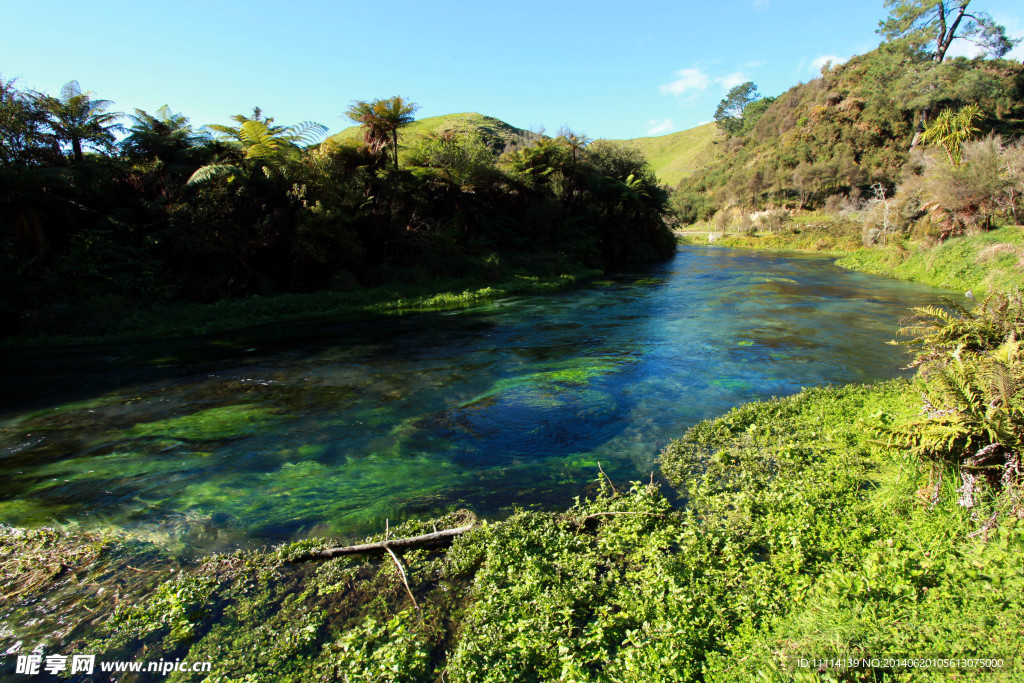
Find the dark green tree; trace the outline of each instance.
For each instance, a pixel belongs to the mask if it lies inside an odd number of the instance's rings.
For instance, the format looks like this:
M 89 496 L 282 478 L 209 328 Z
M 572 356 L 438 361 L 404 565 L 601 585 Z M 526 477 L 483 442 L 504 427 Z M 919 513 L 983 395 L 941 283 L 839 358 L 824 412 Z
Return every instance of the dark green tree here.
M 168 105 L 163 105 L 153 115 L 141 109 L 135 109 L 135 114 L 128 116 L 132 123 L 127 136 L 121 142 L 121 149 L 127 156 L 147 160 L 158 160 L 168 164 L 180 160 L 184 152 L 209 140 L 209 136 L 195 132 L 186 116 L 172 112 Z
M 978 45 L 990 56 L 1001 57 L 1011 50 L 1020 40 L 1007 37 L 1005 27 L 996 23 L 986 12 L 967 12 L 971 0 L 886 0 L 884 5 L 888 12 L 887 18 L 879 22 L 878 33 L 888 41 L 898 41 L 913 49 L 922 50 L 931 54 L 937 62 L 941 63 L 954 40 L 963 39 Z
M 750 105 L 760 99 L 760 95 L 757 90 L 757 86 L 752 82 L 748 81 L 732 88 L 727 95 L 719 104 L 713 117 L 720 129 L 730 135 L 735 135 L 743 129 L 744 123 L 744 111 Z
M 35 98 L 17 88 L 14 80 L 4 81 L 0 78 L 0 164 L 23 164 L 30 165 L 45 164 L 48 159 L 59 155 L 59 149 L 54 155 L 52 140 L 48 134 L 48 113 L 39 106 Z

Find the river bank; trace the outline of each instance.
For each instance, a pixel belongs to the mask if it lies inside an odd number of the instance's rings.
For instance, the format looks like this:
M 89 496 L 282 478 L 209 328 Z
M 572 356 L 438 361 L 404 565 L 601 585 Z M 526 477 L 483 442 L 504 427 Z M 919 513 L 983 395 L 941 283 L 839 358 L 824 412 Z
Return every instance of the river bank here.
M 441 680 L 506 682 L 563 678 L 584 681 L 702 681 L 795 680 L 799 659 L 974 658 L 1002 660 L 1004 665 L 959 667 L 963 680 L 1014 681 L 1024 648 L 1019 612 L 1024 606 L 1024 526 L 1012 519 L 974 535 L 977 525 L 947 492 L 934 504 L 922 504 L 916 491 L 922 477 L 898 450 L 877 445 L 869 434 L 870 426 L 906 424 L 918 415 L 920 384 L 898 380 L 873 385 L 807 390 L 789 398 L 748 404 L 696 426 L 662 453 L 664 475 L 690 498 L 686 509 L 675 508 L 662 496 L 660 478 L 631 484 L 599 478 L 591 495 L 560 513 L 521 512 L 502 522 L 481 524 L 448 547 L 400 552 L 401 572 L 392 557 L 353 556 L 318 562 L 292 560 L 330 542 L 311 539 L 269 551 L 233 552 L 180 563 L 153 543 L 120 534 L 4 530 L 0 537 L 0 568 L 6 588 L 4 622 L 32 623 L 48 636 L 17 648 L 3 636 L 5 672 L 33 645 L 46 654 L 94 654 L 98 661 L 162 661 L 211 662 L 211 674 L 170 673 L 169 681 Z M 851 681 L 885 672 L 896 680 L 946 680 L 948 669 L 879 665 L 847 670 Z M 445 518 L 406 523 L 389 531 L 392 539 L 473 523 L 471 513 L 459 512 Z
M 732 248 L 813 253 L 837 257 L 836 264 L 844 268 L 901 279 L 921 282 L 940 287 L 983 294 L 988 291 L 1004 291 L 1024 284 L 1024 226 L 1003 226 L 991 231 L 953 238 L 938 244 L 897 239 L 886 245 L 863 246 L 858 232 L 854 233 L 849 227 L 844 231 L 816 216 L 806 217 L 803 226 L 769 233 L 725 234 L 695 232 L 680 238 L 680 242 L 686 244 L 709 244 L 708 234 L 716 234 L 713 244 Z
M 546 293 L 570 288 L 599 275 L 602 271 L 578 267 L 555 274 L 519 270 L 510 272 L 496 272 L 493 277 L 434 280 L 421 283 L 298 294 L 284 294 L 222 300 L 211 303 L 183 303 L 160 305 L 138 310 L 125 310 L 118 307 L 108 311 L 90 311 L 87 320 L 74 332 L 47 332 L 0 338 L 0 350 L 71 345 L 95 345 L 213 334 L 265 325 L 312 321 L 358 321 L 391 314 L 462 308 L 486 301 L 508 296 Z M 56 312 L 54 322 L 43 321 L 39 327 L 75 327 L 64 314 Z

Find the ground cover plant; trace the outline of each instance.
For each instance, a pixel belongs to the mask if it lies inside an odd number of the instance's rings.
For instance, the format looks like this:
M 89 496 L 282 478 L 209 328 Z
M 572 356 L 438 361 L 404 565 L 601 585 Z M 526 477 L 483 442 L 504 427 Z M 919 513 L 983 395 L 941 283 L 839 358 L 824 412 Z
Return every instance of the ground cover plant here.
M 662 452 L 662 474 L 682 499 L 672 504 L 659 481 L 616 483 L 599 474 L 591 493 L 561 513 L 519 512 L 502 522 L 482 523 L 464 510 L 435 521 L 410 521 L 386 532 L 391 539 L 475 524 L 448 546 L 313 561 L 302 558 L 331 544 L 322 538 L 302 541 L 271 551 L 241 551 L 181 561 L 153 543 L 116 534 L 5 530 L 0 539 L 0 569 L 5 577 L 4 647 L 21 653 L 41 643 L 45 652 L 100 653 L 108 660 L 213 661 L 211 674 L 172 673 L 167 680 L 532 681 L 948 680 L 950 670 L 873 666 L 801 670 L 798 659 L 942 657 L 1021 659 L 1024 648 L 1019 612 L 1024 606 L 1024 531 L 1020 464 L 1021 396 L 1017 342 L 1024 311 L 1019 294 L 991 298 L 976 310 L 924 308 L 906 326 L 924 372 L 917 377 L 867 385 L 810 389 L 791 397 L 748 404 L 692 428 Z M 993 666 L 956 671 L 961 680 L 1014 680 L 1017 671 Z M 34 619 L 33 632 L 18 631 Z

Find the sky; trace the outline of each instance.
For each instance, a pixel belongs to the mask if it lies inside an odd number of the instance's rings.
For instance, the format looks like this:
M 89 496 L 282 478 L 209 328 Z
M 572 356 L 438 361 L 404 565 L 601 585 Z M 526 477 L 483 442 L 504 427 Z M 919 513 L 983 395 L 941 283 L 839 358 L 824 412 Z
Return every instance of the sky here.
M 314 120 L 336 132 L 352 124 L 343 114 L 351 102 L 400 95 L 418 103 L 417 118 L 472 111 L 494 116 L 518 127 L 555 133 L 563 125 L 594 138 L 630 138 L 681 131 L 711 121 L 717 104 L 732 86 L 750 79 L 763 95 L 775 95 L 818 76 L 825 61 L 837 63 L 878 46 L 877 27 L 884 15 L 883 0 L 847 2 L 830 0 L 608 1 L 522 0 L 516 3 L 410 0 L 366 2 L 295 0 L 291 3 L 217 0 L 119 3 L 75 0 L 0 0 L 0 12 L 6 26 L 0 46 L 0 79 L 17 79 L 18 87 L 58 95 L 62 85 L 73 79 L 97 98 L 113 100 L 116 112 L 153 111 L 166 104 L 196 124 L 230 123 L 230 116 L 260 107 L 282 125 Z M 1024 37 L 1024 4 L 1018 0 L 975 0 L 971 9 L 986 10 L 1015 37 Z M 949 53 L 972 56 L 977 50 L 960 40 Z M 1024 43 L 1008 56 L 1024 61 Z

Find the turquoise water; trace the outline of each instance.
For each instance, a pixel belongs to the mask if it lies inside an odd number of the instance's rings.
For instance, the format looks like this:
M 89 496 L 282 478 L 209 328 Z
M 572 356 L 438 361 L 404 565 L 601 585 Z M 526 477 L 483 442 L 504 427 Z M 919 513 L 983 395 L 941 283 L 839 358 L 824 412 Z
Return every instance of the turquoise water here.
M 828 259 L 686 246 L 668 263 L 617 274 L 586 288 L 539 297 L 506 299 L 467 309 L 393 317 L 364 323 L 322 323 L 255 330 L 219 338 L 71 351 L 22 352 L 0 358 L 0 397 L 7 408 L 0 416 L 0 522 L 15 525 L 116 525 L 201 548 L 276 542 L 312 535 L 358 535 L 407 518 L 468 506 L 482 516 L 502 516 L 515 508 L 561 509 L 595 480 L 598 462 L 615 481 L 648 480 L 661 447 L 699 420 L 718 415 L 741 402 L 794 393 L 803 387 L 864 381 L 898 375 L 908 359 L 902 350 L 886 345 L 910 307 L 935 302 L 942 290 L 838 269 Z

